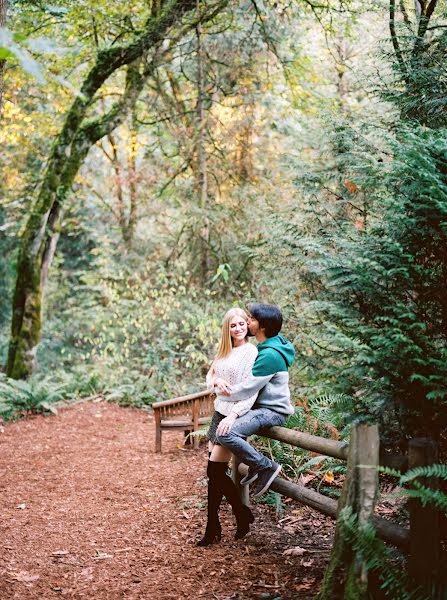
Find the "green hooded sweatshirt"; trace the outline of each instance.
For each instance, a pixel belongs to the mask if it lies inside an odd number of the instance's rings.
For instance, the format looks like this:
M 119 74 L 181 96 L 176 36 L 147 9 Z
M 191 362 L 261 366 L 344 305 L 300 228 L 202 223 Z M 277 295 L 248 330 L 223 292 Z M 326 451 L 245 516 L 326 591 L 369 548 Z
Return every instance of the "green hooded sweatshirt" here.
M 257 399 L 252 408 L 267 408 L 286 415 L 293 414 L 294 410 L 290 400 L 288 369 L 294 361 L 295 351 L 291 343 L 281 335 L 276 335 L 257 345 L 258 355 L 253 366 L 251 375 L 239 384 L 232 386 L 230 395 L 227 399 L 234 402 L 244 400 L 258 393 Z

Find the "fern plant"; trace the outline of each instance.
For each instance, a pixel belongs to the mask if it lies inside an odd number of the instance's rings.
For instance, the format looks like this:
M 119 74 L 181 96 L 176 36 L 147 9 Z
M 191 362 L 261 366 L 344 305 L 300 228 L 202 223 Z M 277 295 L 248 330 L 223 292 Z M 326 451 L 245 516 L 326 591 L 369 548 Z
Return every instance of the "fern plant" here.
M 49 412 L 54 414 L 57 412 L 54 404 L 63 399 L 66 391 L 64 385 L 55 386 L 46 380 L 29 382 L 12 380 L 8 378 L 4 375 L 0 373 L 0 414 L 5 420 L 9 420 L 30 412 L 35 413 Z
M 415 498 L 419 499 L 424 507 L 428 505 L 433 505 L 439 510 L 447 513 L 447 494 L 438 489 L 434 489 L 423 484 L 419 478 L 432 478 L 447 481 L 447 465 L 441 464 L 434 464 L 429 466 L 417 467 L 409 470 L 403 474 L 393 469 L 385 467 L 379 467 L 379 471 L 385 474 L 398 478 L 399 491 L 395 495 L 402 495 L 411 498 Z
M 365 524 L 359 527 L 357 520 L 357 515 L 353 514 L 350 507 L 346 507 L 340 512 L 339 521 L 343 535 L 347 540 L 356 554 L 361 557 L 367 570 L 377 576 L 378 582 L 377 589 L 370 590 L 370 596 L 371 600 L 378 598 L 378 594 L 392 600 L 430 600 L 431 596 L 429 592 L 421 587 L 415 587 L 409 580 L 403 565 L 402 556 L 395 550 L 388 546 L 381 540 L 377 538 L 374 527 L 370 524 Z M 374 582 L 374 576 L 369 580 Z

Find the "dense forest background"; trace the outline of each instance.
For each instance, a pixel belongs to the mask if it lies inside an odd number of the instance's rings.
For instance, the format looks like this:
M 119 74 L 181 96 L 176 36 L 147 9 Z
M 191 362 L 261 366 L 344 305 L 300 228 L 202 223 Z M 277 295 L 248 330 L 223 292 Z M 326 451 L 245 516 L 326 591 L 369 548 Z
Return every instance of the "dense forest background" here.
M 444 462 L 447 407 L 447 6 L 443 1 L 310 0 L 282 1 L 132 2 L 76 1 L 0 0 L 0 365 L 0 414 L 7 420 L 31 411 L 50 411 L 54 401 L 98 396 L 129 405 L 146 408 L 156 401 L 200 390 L 218 339 L 222 316 L 229 307 L 259 301 L 279 304 L 285 315 L 284 332 L 297 348 L 297 359 L 291 371 L 292 394 L 298 409 L 292 425 L 326 436 L 346 438 L 353 421 L 378 422 L 382 441 L 388 449 L 405 451 L 408 438 L 426 435 L 439 444 Z
M 200 388 L 217 340 L 221 315 L 230 305 L 255 300 L 279 303 L 286 316 L 285 331 L 299 351 L 292 375 L 294 399 L 303 405 L 323 396 L 348 414 L 382 420 L 394 443 L 399 443 L 403 424 L 413 433 L 430 428 L 437 437 L 445 422 L 447 305 L 446 204 L 445 5 L 434 0 L 430 4 L 349 2 L 276 4 L 252 2 L 203 6 L 203 23 L 187 23 L 133 62 L 112 67 L 84 105 L 84 134 L 100 122 L 103 128 L 86 142 L 75 164 L 64 165 L 69 178 L 54 185 L 54 200 L 48 221 L 37 221 L 49 206 L 42 204 L 57 154 L 74 155 L 73 144 L 57 150 L 74 106 L 82 104 L 90 69 L 112 49 L 131 44 L 158 10 L 144 2 L 133 3 L 125 13 L 112 3 L 79 3 L 3 2 L 2 104 L 1 141 L 0 286 L 1 363 L 13 379 L 28 378 L 31 386 L 73 395 L 100 392 L 120 401 L 140 405 Z M 35 303 L 31 320 L 20 316 L 19 296 L 36 274 L 38 270 L 42 288 L 28 293 L 26 304 Z M 31 231 L 44 227 L 41 250 L 33 268 L 24 259 Z M 103 125 L 132 86 L 131 69 L 141 72 L 137 90 L 110 127 Z M 21 359 L 14 351 L 23 345 Z

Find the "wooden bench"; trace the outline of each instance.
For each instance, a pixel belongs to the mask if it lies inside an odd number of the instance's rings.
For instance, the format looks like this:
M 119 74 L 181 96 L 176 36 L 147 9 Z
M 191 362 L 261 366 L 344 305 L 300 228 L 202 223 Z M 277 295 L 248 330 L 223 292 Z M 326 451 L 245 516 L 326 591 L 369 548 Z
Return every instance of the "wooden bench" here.
M 156 437 L 155 442 L 155 452 L 161 452 L 161 434 L 163 430 L 178 429 L 188 432 L 197 431 L 200 425 L 208 423 L 214 411 L 214 394 L 208 390 L 164 401 L 155 403 L 151 406 L 154 412 Z M 197 436 L 193 436 L 193 444 L 196 450 L 199 445 L 199 440 Z

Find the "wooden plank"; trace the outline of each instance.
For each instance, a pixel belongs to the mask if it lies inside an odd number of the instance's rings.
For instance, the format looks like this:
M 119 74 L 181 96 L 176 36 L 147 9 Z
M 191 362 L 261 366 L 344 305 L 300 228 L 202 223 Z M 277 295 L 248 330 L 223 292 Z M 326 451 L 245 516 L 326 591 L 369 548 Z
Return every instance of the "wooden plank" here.
M 162 407 L 165 407 L 175 405 L 193 400 L 197 398 L 203 398 L 212 395 L 209 390 L 202 391 L 192 394 L 155 403 L 152 404 L 152 408 L 155 409 Z
M 155 452 L 157 453 L 161 453 L 161 422 L 160 424 L 161 417 L 159 409 L 154 411 L 155 429 Z
M 348 510 L 356 520 L 354 525 L 357 535 L 361 535 L 362 529 L 371 524 L 375 505 L 378 495 L 379 436 L 377 424 L 358 424 L 352 425 L 351 436 L 347 464 L 347 470 L 343 487 L 338 503 L 336 529 L 330 558 L 325 573 L 318 596 L 319 600 L 330 600 L 337 595 L 364 600 L 368 597 L 368 580 L 369 570 L 363 553 L 358 551 L 345 527 L 345 523 L 342 519 L 342 511 Z
M 197 432 L 199 428 L 199 400 L 198 398 L 193 400 L 193 415 L 192 413 L 193 421 L 193 432 Z M 198 449 L 199 447 L 199 439 L 197 435 L 193 435 L 193 445 L 194 449 Z
M 161 429 L 183 429 L 188 428 L 193 429 L 193 422 L 192 418 L 185 419 L 178 418 L 179 417 L 171 419 L 166 419 L 161 421 Z

